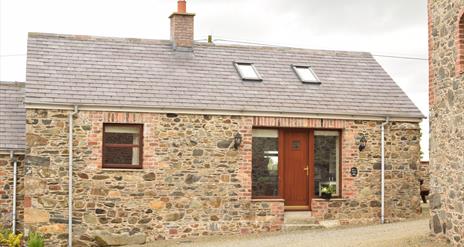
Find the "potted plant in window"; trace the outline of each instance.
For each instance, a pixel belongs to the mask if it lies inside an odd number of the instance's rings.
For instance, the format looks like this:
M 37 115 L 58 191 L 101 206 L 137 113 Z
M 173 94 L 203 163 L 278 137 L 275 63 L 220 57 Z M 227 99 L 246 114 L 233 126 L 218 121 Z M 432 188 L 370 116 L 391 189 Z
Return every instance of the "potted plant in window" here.
M 335 192 L 335 187 L 333 186 L 327 185 L 329 186 L 326 186 L 322 187 L 321 192 L 321 196 L 323 199 L 330 200 L 332 198 L 332 194 L 336 193 Z

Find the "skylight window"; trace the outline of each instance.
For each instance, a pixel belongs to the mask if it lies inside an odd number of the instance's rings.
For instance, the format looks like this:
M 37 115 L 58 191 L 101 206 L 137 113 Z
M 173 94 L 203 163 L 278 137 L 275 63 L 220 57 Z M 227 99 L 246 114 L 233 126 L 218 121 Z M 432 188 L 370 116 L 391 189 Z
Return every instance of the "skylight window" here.
M 295 72 L 301 81 L 305 83 L 320 83 L 320 80 L 310 66 L 296 66 L 294 65 L 292 66 Z
M 252 63 L 235 63 L 235 66 L 240 75 L 242 79 L 243 80 L 262 81 L 262 79 L 260 75 Z

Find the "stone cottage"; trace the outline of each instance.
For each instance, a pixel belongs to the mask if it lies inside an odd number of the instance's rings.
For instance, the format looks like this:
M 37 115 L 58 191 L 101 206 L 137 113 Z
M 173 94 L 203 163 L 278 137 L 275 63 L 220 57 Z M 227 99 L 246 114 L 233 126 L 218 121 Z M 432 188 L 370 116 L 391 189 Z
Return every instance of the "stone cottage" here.
M 24 83 L 14 82 L 0 82 L 0 229 L 5 228 L 22 229 L 23 219 L 23 188 L 24 168 L 23 164 L 25 148 L 25 109 L 23 104 L 24 94 Z
M 460 0 L 439 0 L 437 1 L 429 1 L 429 59 L 430 71 L 429 94 L 431 127 L 430 148 L 431 192 L 430 205 L 432 211 L 431 228 L 433 234 L 447 237 L 454 246 L 464 246 L 464 154 L 463 150 L 464 142 L 464 73 L 464 2 Z
M 84 246 L 111 241 L 130 243 L 209 235 L 242 234 L 283 230 L 284 218 L 296 210 L 299 215 L 314 217 L 317 221 L 333 220 L 342 224 L 352 224 L 403 220 L 420 214 L 419 184 L 417 174 L 420 156 L 420 136 L 419 123 L 424 116 L 369 53 L 215 44 L 194 41 L 194 14 L 186 13 L 186 1 L 179 1 L 178 11 L 171 15 L 171 40 L 132 39 L 37 33 L 29 34 L 24 104 L 26 109 L 24 183 L 24 230 L 43 232 L 50 244 Z M 322 190 L 333 189 L 332 200 L 321 199 Z

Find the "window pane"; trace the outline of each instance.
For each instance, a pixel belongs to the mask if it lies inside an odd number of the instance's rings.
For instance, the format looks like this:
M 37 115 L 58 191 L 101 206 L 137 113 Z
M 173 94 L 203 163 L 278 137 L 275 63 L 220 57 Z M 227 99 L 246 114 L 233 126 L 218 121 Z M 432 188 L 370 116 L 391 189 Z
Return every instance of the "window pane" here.
M 137 147 L 105 147 L 104 150 L 104 163 L 107 164 L 118 164 L 135 165 L 139 165 L 139 148 Z
M 318 82 L 318 78 L 316 77 L 314 72 L 313 72 L 311 68 L 307 67 L 295 67 L 295 69 L 299 76 L 302 81 L 307 82 Z
M 139 143 L 139 134 L 123 133 L 105 133 L 105 138 L 104 140 L 105 144 L 131 144 L 138 145 Z
M 255 70 L 251 64 L 238 64 L 238 67 L 240 71 L 242 78 L 247 79 L 259 79 L 259 77 Z
M 275 130 L 253 129 L 252 146 L 252 196 L 278 196 L 278 168 L 279 170 L 278 161 L 278 131 Z
M 138 134 L 139 132 L 139 128 L 137 127 L 130 126 L 126 126 L 120 125 L 122 126 L 118 126 L 108 125 L 110 126 L 105 126 L 105 132 L 108 133 L 129 133 Z
M 138 145 L 139 143 L 139 128 L 135 127 L 127 126 L 105 126 L 105 138 L 104 140 L 105 144 L 133 144 Z
M 315 173 L 314 179 L 315 185 L 315 195 L 320 196 L 321 188 L 331 186 L 335 191 L 334 195 L 337 196 L 339 195 L 339 150 L 339 131 L 315 131 Z

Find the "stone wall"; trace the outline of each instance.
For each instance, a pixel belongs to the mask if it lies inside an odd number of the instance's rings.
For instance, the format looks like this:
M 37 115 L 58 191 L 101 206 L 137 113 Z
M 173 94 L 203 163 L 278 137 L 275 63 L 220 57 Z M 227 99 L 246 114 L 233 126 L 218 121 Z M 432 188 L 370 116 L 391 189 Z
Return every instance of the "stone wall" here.
M 431 231 L 438 236 L 445 236 L 456 246 L 464 246 L 464 132 L 464 76 L 456 65 L 458 58 L 458 51 L 461 47 L 457 47 L 458 23 L 464 11 L 464 2 L 460 0 L 434 0 L 429 2 L 430 72 L 430 112 L 431 126 L 430 149 L 431 193 L 430 197 L 431 217 Z
M 75 246 L 86 246 L 98 239 L 120 239 L 134 243 L 142 241 L 221 234 L 248 233 L 280 230 L 283 220 L 283 202 L 251 201 L 251 118 L 242 117 L 162 114 L 142 114 L 99 112 L 79 112 L 75 118 L 74 133 L 74 186 L 73 225 Z M 67 111 L 27 110 L 27 155 L 26 198 L 32 201 L 30 207 L 26 207 L 25 221 L 29 229 L 45 233 L 49 244 L 61 245 L 66 242 L 67 196 Z M 102 123 L 144 123 L 144 141 L 143 170 L 121 170 L 101 169 Z M 242 146 L 237 151 L 231 146 L 234 135 L 238 132 L 243 136 Z
M 165 239 L 211 235 L 255 233 L 280 230 L 283 224 L 284 200 L 253 200 L 251 191 L 252 165 L 252 127 L 296 127 L 324 129 L 342 129 L 342 165 L 341 169 L 342 197 L 334 201 L 312 200 L 313 214 L 320 219 L 337 219 L 345 223 L 378 222 L 380 211 L 380 122 L 370 121 L 360 121 L 264 118 L 224 116 L 99 112 L 80 111 L 74 119 L 74 172 L 73 237 L 75 246 L 89 246 L 98 241 L 119 241 L 118 243 L 136 243 Z M 27 110 L 27 134 L 25 200 L 25 221 L 27 230 L 42 232 L 50 245 L 65 245 L 67 238 L 67 130 L 67 111 L 55 110 Z M 419 211 L 419 185 L 416 175 L 419 163 L 419 128 L 417 123 L 392 123 L 387 126 L 386 141 L 387 170 L 386 175 L 386 217 L 389 222 L 418 216 Z M 102 169 L 102 123 L 144 123 L 143 170 L 130 170 Z M 242 144 L 238 150 L 233 149 L 232 140 L 237 131 L 243 135 Z M 361 152 L 357 149 L 362 135 L 367 137 L 367 148 Z M 353 178 L 349 174 L 352 167 L 359 168 L 359 175 Z
M 381 122 L 375 121 L 314 119 L 262 117 L 254 117 L 253 122 L 254 127 L 299 128 L 328 129 L 342 129 L 341 139 L 342 147 L 341 153 L 342 159 L 340 172 L 342 188 L 342 197 L 329 201 L 314 198 L 311 203 L 312 215 L 321 220 L 338 220 L 344 224 L 355 224 L 380 222 L 380 207 L 381 203 L 380 190 L 381 180 L 380 176 L 381 162 Z M 385 222 L 392 222 L 417 217 L 421 214 L 418 174 L 420 159 L 420 128 L 418 123 L 408 123 L 392 122 L 385 127 L 386 168 L 385 177 Z M 360 140 L 364 135 L 368 141 L 366 147 L 363 151 L 359 151 Z M 352 167 L 358 168 L 359 174 L 353 178 L 350 173 Z
M 420 162 L 419 173 L 419 180 L 422 180 L 423 182 L 423 183 L 420 187 L 421 191 L 430 191 L 430 168 L 429 161 L 422 161 Z
M 380 190 L 381 180 L 381 158 L 380 154 L 381 142 L 380 122 L 364 121 L 346 121 L 344 130 L 342 134 L 342 197 L 329 201 L 318 199 L 312 201 L 313 215 L 321 219 L 338 220 L 343 224 L 351 224 L 374 223 L 380 222 L 381 202 Z M 385 135 L 385 168 L 385 222 L 392 222 L 417 217 L 420 213 L 419 183 L 417 173 L 420 161 L 420 129 L 418 123 L 393 123 L 387 124 Z M 367 142 L 366 148 L 362 151 L 358 150 L 359 142 L 362 136 L 366 136 Z M 359 174 L 353 178 L 350 173 L 351 167 L 356 167 Z
M 6 154 L 0 154 L 0 229 L 11 229 L 12 225 L 12 211 L 13 189 L 13 163 L 11 160 L 10 155 Z M 17 213 L 16 224 L 18 232 L 23 230 L 23 218 L 24 214 L 23 210 L 24 206 L 24 191 L 23 189 L 24 175 L 23 156 L 14 156 L 18 159 L 17 178 L 17 203 L 16 207 Z

